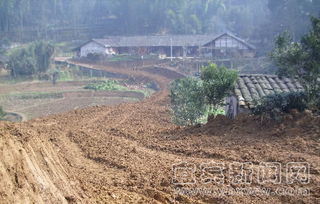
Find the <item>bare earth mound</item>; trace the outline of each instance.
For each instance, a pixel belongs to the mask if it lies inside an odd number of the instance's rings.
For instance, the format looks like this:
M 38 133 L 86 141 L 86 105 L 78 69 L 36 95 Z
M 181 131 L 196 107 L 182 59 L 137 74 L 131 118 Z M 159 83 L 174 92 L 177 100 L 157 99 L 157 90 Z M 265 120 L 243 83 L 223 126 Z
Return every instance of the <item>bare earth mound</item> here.
M 44 203 L 146 203 L 320 203 L 320 197 L 320 126 L 320 119 L 306 113 L 292 115 L 283 123 L 261 125 L 260 121 L 251 117 L 241 117 L 235 121 L 229 121 L 221 117 L 210 121 L 206 126 L 179 128 L 171 123 L 168 105 L 168 94 L 166 90 L 169 79 L 152 73 L 97 66 L 101 69 L 130 75 L 147 77 L 158 82 L 162 90 L 151 97 L 141 102 L 119 105 L 111 107 L 94 107 L 21 123 L 0 123 L 0 200 L 4 203 L 25 203 L 29 202 Z M 207 164 L 211 162 L 222 163 L 226 166 L 235 162 L 252 163 L 252 168 L 256 170 L 261 162 L 276 162 L 282 165 L 281 172 L 285 173 L 287 163 L 297 162 L 310 164 L 310 181 L 305 184 L 297 182 L 290 184 L 284 181 L 280 184 L 258 183 L 254 172 L 251 184 L 233 184 L 226 175 L 223 184 L 201 183 L 201 164 Z M 308 193 L 303 195 L 295 193 L 291 195 L 278 194 L 264 195 L 266 194 L 220 195 L 209 193 L 180 193 L 184 190 L 236 188 L 247 187 L 266 188 L 274 191 L 278 189 L 301 188 L 308 190 Z M 186 185 L 176 182 L 177 176 L 173 170 L 174 165 L 185 161 L 197 168 L 193 175 L 197 182 Z M 282 180 L 286 181 L 285 174 L 281 174 Z

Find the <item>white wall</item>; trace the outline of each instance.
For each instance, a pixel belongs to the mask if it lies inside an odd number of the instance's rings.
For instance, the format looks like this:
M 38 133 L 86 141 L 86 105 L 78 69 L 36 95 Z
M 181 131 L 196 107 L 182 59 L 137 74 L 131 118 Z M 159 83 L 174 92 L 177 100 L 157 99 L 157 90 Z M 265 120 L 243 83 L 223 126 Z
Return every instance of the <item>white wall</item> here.
M 93 41 L 92 41 L 81 47 L 80 52 L 80 57 L 85 57 L 90 53 L 94 53 L 104 55 L 110 55 L 115 54 L 112 48 L 106 48 L 103 46 Z
M 218 48 L 234 48 L 247 50 L 248 48 L 248 47 L 244 45 L 244 44 L 233 38 L 229 36 L 225 35 L 215 41 L 215 47 Z

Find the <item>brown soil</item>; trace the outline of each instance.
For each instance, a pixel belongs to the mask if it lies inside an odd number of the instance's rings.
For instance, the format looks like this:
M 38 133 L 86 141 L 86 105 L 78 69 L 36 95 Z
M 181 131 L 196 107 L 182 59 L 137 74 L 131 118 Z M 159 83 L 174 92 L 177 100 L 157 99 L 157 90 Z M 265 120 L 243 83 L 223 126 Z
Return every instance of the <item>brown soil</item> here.
M 7 203 L 125 203 L 320 203 L 320 126 L 320 119 L 307 113 L 290 115 L 285 122 L 277 124 L 263 124 L 255 118 L 244 116 L 232 122 L 222 117 L 212 120 L 204 126 L 182 128 L 172 124 L 169 111 L 167 86 L 170 78 L 141 70 L 119 69 L 101 66 L 95 68 L 136 76 L 142 76 L 158 82 L 161 91 L 141 102 L 122 104 L 110 107 L 98 106 L 70 112 L 66 114 L 55 115 L 22 123 L 0 123 L 0 202 Z M 289 162 L 306 162 L 310 164 L 310 183 L 305 185 L 299 184 L 281 184 L 277 185 L 252 183 L 250 187 L 263 187 L 272 189 L 293 187 L 310 189 L 310 196 L 295 195 L 291 196 L 275 195 L 250 195 L 218 196 L 209 194 L 189 196 L 175 194 L 175 189 L 185 186 L 172 184 L 173 173 L 172 166 L 181 162 L 193 163 L 199 167 L 201 163 L 222 162 L 227 165 L 236 162 L 252 162 L 255 169 L 260 162 L 278 162 L 284 165 Z M 186 187 L 212 188 L 223 187 L 247 187 L 249 186 L 231 184 L 227 181 L 223 186 L 198 184 Z M 202 172 L 196 171 L 197 178 Z
M 78 91 L 88 84 L 88 82 L 86 81 L 82 81 L 62 82 L 58 82 L 54 87 L 51 82 L 38 82 L 34 81 L 36 82 L 26 82 L 15 84 L 5 85 L 7 84 L 0 84 L 0 94 L 16 93 L 20 93 L 23 89 L 23 92 L 57 92 L 58 90 L 63 91 Z
M 147 72 L 162 76 L 167 78 L 170 79 L 183 78 L 184 76 L 183 74 L 179 73 L 176 71 L 171 70 L 166 68 L 158 67 L 146 67 L 148 68 L 143 68 L 142 70 Z
M 127 103 L 135 101 L 143 100 L 145 96 L 142 92 L 126 91 L 94 91 L 83 89 L 91 81 L 73 81 L 71 82 L 60 82 L 54 86 L 49 82 L 27 82 L 9 85 L 5 84 L 0 84 L 0 94 L 4 94 L 0 98 L 0 103 L 5 111 L 17 113 L 25 120 L 47 116 L 53 114 L 62 113 L 77 109 L 100 105 L 114 105 L 122 103 Z M 20 119 L 14 115 L 10 114 L 4 120 L 16 122 L 20 120 Z M 134 90 L 140 90 L 142 85 L 138 84 L 139 85 L 127 85 Z M 48 97 L 37 97 L 39 92 L 48 94 Z M 134 79 L 134 83 L 139 83 L 138 79 Z

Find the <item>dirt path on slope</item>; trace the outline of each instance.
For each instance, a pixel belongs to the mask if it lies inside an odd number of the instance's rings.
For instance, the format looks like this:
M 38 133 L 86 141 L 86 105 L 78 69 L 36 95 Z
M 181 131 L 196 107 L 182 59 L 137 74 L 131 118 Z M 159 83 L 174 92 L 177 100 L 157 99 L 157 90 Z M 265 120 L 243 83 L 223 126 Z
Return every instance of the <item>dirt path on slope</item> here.
M 99 142 L 98 138 L 103 137 L 107 140 L 112 139 L 112 136 L 106 135 L 106 130 L 110 129 L 116 132 L 116 127 L 125 127 L 128 122 L 140 123 L 138 121 L 144 119 L 139 116 L 138 111 L 144 109 L 148 112 L 150 111 L 150 104 L 157 103 L 165 104 L 166 88 L 169 80 L 149 73 L 138 72 L 134 72 L 130 70 L 119 70 L 106 68 L 116 73 L 124 73 L 130 76 L 148 77 L 158 83 L 162 91 L 149 98 L 141 104 L 137 103 L 129 104 L 130 108 L 124 108 L 128 105 L 121 105 L 114 107 L 96 107 L 85 110 L 76 111 L 69 113 L 66 117 L 62 115 L 51 116 L 46 119 L 38 119 L 19 124 L 7 123 L 3 123 L 1 127 L 1 141 L 4 142 L 1 150 L 4 156 L 10 152 L 14 156 L 2 158 L 1 172 L 6 172 L 2 176 L 6 175 L 7 182 L 3 179 L 0 188 L 0 199 L 6 203 L 19 202 L 65 202 L 69 201 L 82 202 L 93 202 L 102 201 L 108 203 L 151 203 L 156 201 L 155 199 L 146 197 L 143 193 L 127 190 L 117 186 L 114 179 L 123 180 L 123 184 L 127 183 L 126 181 L 130 175 L 127 171 L 121 171 L 122 166 L 112 159 L 117 155 L 110 155 L 110 158 L 100 158 L 83 151 L 82 146 L 76 142 L 80 137 L 75 136 L 78 134 L 90 134 L 86 141 Z M 90 124 L 100 124 L 103 129 L 103 125 L 101 121 L 109 122 L 105 130 L 95 130 L 91 134 Z M 114 148 L 121 148 L 127 141 L 123 141 L 118 146 L 115 140 L 115 143 L 108 146 Z M 43 162 L 44 159 L 55 156 L 55 163 L 51 165 L 48 161 Z M 21 158 L 16 152 L 26 151 L 26 158 Z M 16 143 L 8 148 L 3 148 L 12 140 Z M 57 164 L 62 167 L 61 172 L 55 169 Z M 12 165 L 13 161 L 17 162 L 15 158 L 19 158 L 19 163 Z M 55 149 L 55 152 L 47 152 L 46 149 Z M 38 176 L 42 178 L 43 182 L 37 180 Z M 171 121 L 165 121 L 167 126 Z M 47 181 L 47 185 L 40 184 Z M 99 66 L 98 69 L 107 69 Z M 127 148 L 135 145 L 129 144 Z M 22 170 L 17 167 L 17 165 L 21 166 Z M 139 131 L 139 125 L 135 131 Z M 34 162 L 26 162 L 31 159 Z M 146 123 L 153 123 L 151 120 Z M 7 187 L 12 185 L 12 189 Z M 103 144 L 107 147 L 108 143 Z M 126 151 L 125 148 L 120 152 Z M 46 175 L 41 177 L 39 174 Z
M 0 177 L 6 177 L 7 185 L 0 184 L 0 197 L 8 201 L 21 201 L 30 200 L 35 202 L 42 201 L 52 202 L 57 201 L 86 203 L 319 203 L 320 191 L 319 185 L 320 179 L 320 148 L 319 144 L 320 134 L 320 119 L 306 115 L 295 115 L 285 123 L 262 126 L 255 118 L 243 117 L 235 121 L 230 121 L 220 118 L 209 122 L 206 126 L 179 128 L 172 124 L 168 104 L 168 93 L 167 88 L 170 80 L 165 76 L 138 70 L 111 68 L 98 65 L 85 65 L 98 69 L 140 77 L 146 77 L 155 81 L 160 85 L 161 91 L 141 102 L 122 104 L 113 107 L 99 106 L 34 120 L 19 124 L 3 123 L 0 129 L 1 141 L 5 142 L 0 148 L 3 154 L 14 151 L 14 157 L 4 157 L 0 166 Z M 281 171 L 285 172 L 285 165 L 290 162 L 302 162 L 310 164 L 311 181 L 305 185 L 298 183 L 291 185 L 285 183 L 280 185 L 262 184 L 255 181 L 251 185 L 233 184 L 226 177 L 224 185 L 206 184 L 201 183 L 201 174 L 200 165 L 212 162 L 222 163 L 227 166 L 235 162 L 251 162 L 254 168 L 258 168 L 260 162 L 277 162 L 284 166 Z M 190 189 L 232 189 L 249 187 L 266 188 L 275 191 L 279 188 L 306 188 L 310 194 L 303 196 L 296 194 L 291 195 L 265 194 L 249 195 L 245 194 L 221 195 L 210 193 L 199 193 L 187 195 L 176 192 L 184 188 Z M 187 162 L 196 165 L 196 183 L 192 185 L 176 185 L 172 183 L 174 176 L 173 165 L 183 162 Z M 34 165 L 26 164 L 19 154 L 20 149 L 26 152 L 26 157 L 32 158 Z M 36 179 L 39 175 L 46 175 L 41 177 L 49 184 L 42 187 Z M 11 139 L 16 143 L 9 148 L 5 148 Z M 6 186 L 12 187 L 6 191 Z M 252 176 L 257 179 L 257 174 Z

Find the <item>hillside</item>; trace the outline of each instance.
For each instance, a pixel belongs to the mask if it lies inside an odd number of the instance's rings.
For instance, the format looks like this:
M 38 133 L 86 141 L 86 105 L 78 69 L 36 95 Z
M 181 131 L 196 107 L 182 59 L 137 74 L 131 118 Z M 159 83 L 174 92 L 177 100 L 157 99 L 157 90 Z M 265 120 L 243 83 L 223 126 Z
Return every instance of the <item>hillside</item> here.
M 320 126 L 320 118 L 314 117 L 307 113 L 292 113 L 283 124 L 263 124 L 254 117 L 243 116 L 234 121 L 230 121 L 222 117 L 212 120 L 205 126 L 181 128 L 171 124 L 167 86 L 170 81 L 169 77 L 141 70 L 119 69 L 95 65 L 96 68 L 139 77 L 145 77 L 157 82 L 162 90 L 144 101 L 112 106 L 98 106 L 19 123 L 0 122 L 0 200 L 4 203 L 111 203 L 320 203 L 320 197 Z M 285 173 L 285 165 L 290 162 L 302 162 L 310 164 L 310 184 L 259 184 L 254 180 L 250 187 L 270 188 L 276 192 L 276 188 L 303 188 L 308 190 L 308 195 L 304 196 L 296 194 L 291 196 L 279 195 L 252 195 L 218 196 L 209 194 L 189 196 L 175 194 L 177 189 L 184 186 L 172 184 L 173 172 L 173 165 L 182 162 L 187 162 L 197 165 L 213 162 L 228 164 L 235 162 L 252 162 L 253 168 L 257 168 L 260 162 L 280 162 L 284 167 L 280 170 Z M 209 188 L 226 187 L 248 187 L 248 185 L 236 185 L 227 183 L 222 186 L 197 184 L 189 187 Z M 195 176 L 200 177 L 201 172 L 197 171 Z

